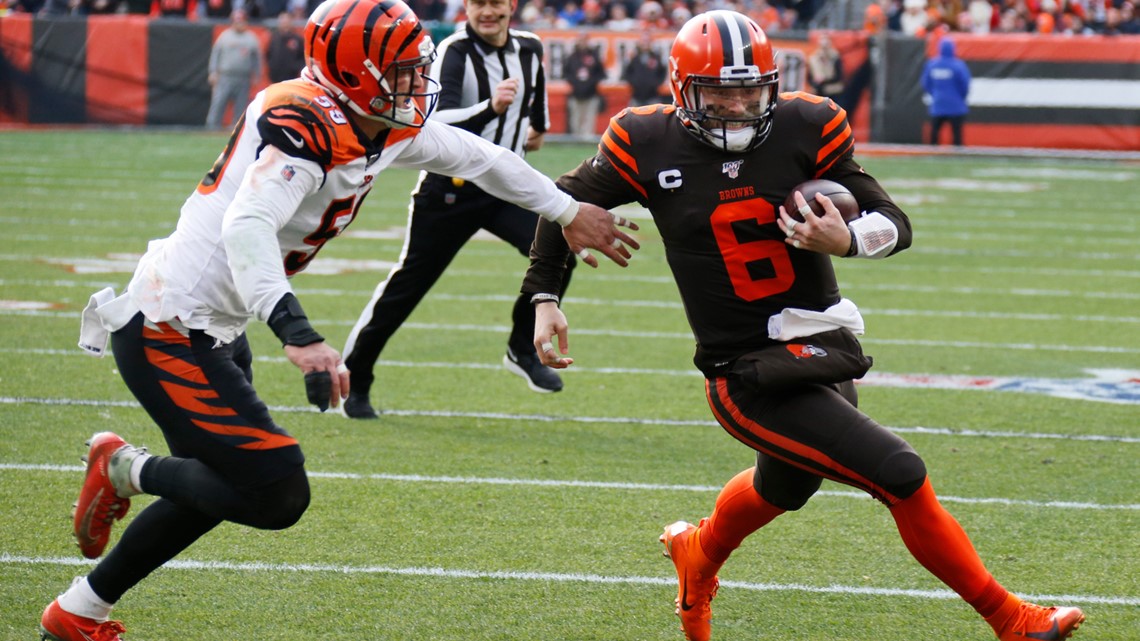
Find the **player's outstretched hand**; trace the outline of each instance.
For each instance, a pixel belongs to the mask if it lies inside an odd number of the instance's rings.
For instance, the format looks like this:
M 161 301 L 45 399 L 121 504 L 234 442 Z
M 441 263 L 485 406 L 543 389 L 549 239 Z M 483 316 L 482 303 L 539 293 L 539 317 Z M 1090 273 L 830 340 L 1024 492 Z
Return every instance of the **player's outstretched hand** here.
M 307 398 L 310 403 L 316 405 L 322 413 L 330 407 L 337 408 L 340 402 L 348 396 L 350 381 L 350 375 L 338 352 L 323 341 L 304 346 L 286 345 L 284 349 L 288 359 L 301 370 L 304 375 Z
M 535 323 L 534 344 L 538 356 L 543 364 L 556 369 L 564 369 L 574 362 L 572 358 L 559 356 L 552 341 L 557 339 L 558 351 L 563 355 L 568 354 L 568 325 L 566 317 L 556 303 L 543 303 L 535 305 Z
M 605 209 L 589 203 L 580 203 L 578 213 L 571 223 L 563 228 L 563 233 L 568 245 L 584 262 L 592 267 L 598 267 L 598 260 L 588 250 L 593 249 L 601 252 L 611 260 L 621 266 L 626 267 L 631 256 L 631 250 L 641 249 L 638 241 L 620 228 L 625 227 L 634 231 L 639 229 L 636 223 L 612 213 Z

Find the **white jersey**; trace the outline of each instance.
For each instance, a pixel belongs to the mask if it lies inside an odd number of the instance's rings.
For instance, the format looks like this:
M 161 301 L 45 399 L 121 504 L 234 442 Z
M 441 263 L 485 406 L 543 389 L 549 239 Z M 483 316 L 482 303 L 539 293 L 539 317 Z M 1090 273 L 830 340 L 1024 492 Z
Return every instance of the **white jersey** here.
M 103 326 L 112 331 L 122 327 L 139 310 L 153 323 L 175 320 L 190 329 L 199 329 L 227 343 L 240 336 L 251 318 L 266 320 L 281 297 L 291 291 L 288 278 L 304 269 L 327 241 L 341 234 L 357 215 L 365 197 L 375 186 L 383 169 L 390 166 L 419 169 L 470 180 L 489 193 L 565 225 L 577 213 L 577 203 L 518 156 L 475 135 L 444 124 L 428 121 L 422 128 L 390 129 L 369 141 L 320 86 L 303 78 L 272 85 L 257 95 L 214 166 L 183 205 L 176 229 L 169 237 L 151 242 L 129 285 L 127 296 L 100 310 Z

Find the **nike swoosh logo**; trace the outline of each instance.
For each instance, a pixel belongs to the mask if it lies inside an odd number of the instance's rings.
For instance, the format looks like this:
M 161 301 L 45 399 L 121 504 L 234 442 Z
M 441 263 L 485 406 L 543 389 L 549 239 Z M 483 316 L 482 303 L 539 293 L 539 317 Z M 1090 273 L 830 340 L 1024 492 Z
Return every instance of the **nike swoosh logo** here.
M 683 611 L 688 611 L 692 609 L 694 605 L 687 602 L 687 577 L 683 585 L 682 593 L 682 597 L 680 606 Z
M 104 489 L 100 488 L 99 492 L 90 503 L 80 522 L 80 527 L 77 528 L 76 535 L 84 545 L 94 544 L 96 540 L 88 536 L 91 523 L 94 518 L 96 510 L 99 504 Z
M 1044 641 L 1053 641 L 1059 638 L 1059 626 L 1057 621 L 1053 619 L 1053 624 L 1050 630 L 1043 632 L 1031 632 L 1019 633 L 1019 636 L 1023 636 L 1032 639 L 1038 639 Z
M 285 135 L 294 146 L 300 149 L 304 146 L 304 141 L 300 138 L 295 136 L 291 131 L 287 129 L 283 129 Z

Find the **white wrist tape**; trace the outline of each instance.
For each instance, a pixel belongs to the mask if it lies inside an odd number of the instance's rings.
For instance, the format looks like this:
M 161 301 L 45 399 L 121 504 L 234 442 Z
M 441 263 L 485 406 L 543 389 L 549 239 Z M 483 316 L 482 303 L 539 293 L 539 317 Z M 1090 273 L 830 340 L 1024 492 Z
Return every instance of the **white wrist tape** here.
M 898 229 L 890 219 L 878 212 L 870 212 L 849 223 L 848 227 L 853 231 L 858 247 L 857 257 L 868 258 L 882 258 L 887 256 L 896 246 L 898 239 Z
M 559 224 L 560 226 L 565 227 L 572 223 L 579 211 L 580 203 L 575 200 L 571 200 L 569 205 L 561 212 L 552 218 L 547 218 L 550 220 Z

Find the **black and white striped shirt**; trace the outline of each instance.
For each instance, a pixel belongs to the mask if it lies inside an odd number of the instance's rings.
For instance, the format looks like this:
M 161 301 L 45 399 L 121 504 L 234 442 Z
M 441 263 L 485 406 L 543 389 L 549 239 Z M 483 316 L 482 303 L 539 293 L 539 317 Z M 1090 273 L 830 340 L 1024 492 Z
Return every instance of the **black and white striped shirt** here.
M 470 131 L 523 157 L 528 125 L 542 134 L 549 129 L 549 120 L 542 43 L 534 33 L 509 29 L 508 42 L 502 47 L 495 47 L 480 39 L 468 24 L 444 40 L 438 46 L 438 56 L 433 65 L 432 74 L 441 84 L 439 102 L 432 118 Z M 495 114 L 490 103 L 497 83 L 508 78 L 519 78 L 520 86 L 516 99 L 502 115 Z

